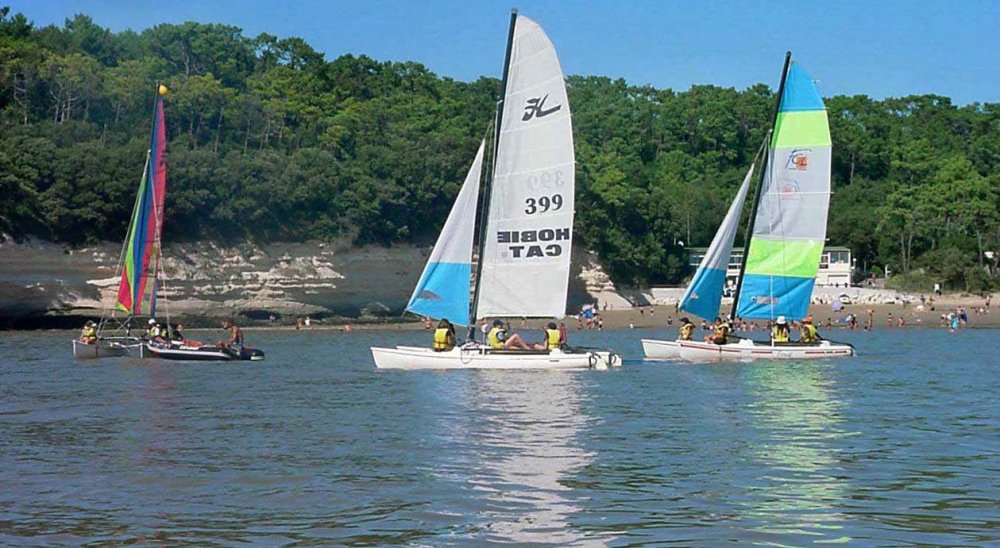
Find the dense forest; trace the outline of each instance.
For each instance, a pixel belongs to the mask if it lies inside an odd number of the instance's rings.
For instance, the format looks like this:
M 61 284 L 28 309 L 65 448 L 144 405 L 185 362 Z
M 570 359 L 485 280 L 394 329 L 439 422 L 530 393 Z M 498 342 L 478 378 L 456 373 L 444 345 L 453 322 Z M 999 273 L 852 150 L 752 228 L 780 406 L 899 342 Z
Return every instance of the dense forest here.
M 166 240 L 257 241 L 348 240 L 360 245 L 434 241 L 492 114 L 500 82 L 492 76 L 465 83 L 438 76 L 416 62 L 379 62 L 364 56 L 343 55 L 329 62 L 301 39 L 243 35 L 240 28 L 218 24 L 163 24 L 140 32 L 113 33 L 80 14 L 61 26 L 40 27 L 3 7 L 0 22 L 0 232 L 12 238 L 37 237 L 75 245 L 123 238 L 148 145 L 155 82 L 162 81 L 172 90 L 166 100 L 169 152 Z M 662 90 L 597 76 L 568 77 L 578 164 L 577 239 L 597 256 L 616 282 L 627 284 L 679 283 L 688 273 L 683 246 L 707 244 L 763 138 L 773 109 L 774 91 L 762 83 L 743 90 L 698 84 L 686 91 Z M 851 247 L 860 266 L 878 273 L 887 265 L 905 281 L 940 281 L 955 289 L 978 290 L 997 284 L 1000 255 L 1000 103 L 954 106 L 947 97 L 928 95 L 877 100 L 862 95 L 827 97 L 834 144 L 834 189 L 829 228 L 829 243 Z M 500 67 L 483 67 L 483 73 L 498 74 Z

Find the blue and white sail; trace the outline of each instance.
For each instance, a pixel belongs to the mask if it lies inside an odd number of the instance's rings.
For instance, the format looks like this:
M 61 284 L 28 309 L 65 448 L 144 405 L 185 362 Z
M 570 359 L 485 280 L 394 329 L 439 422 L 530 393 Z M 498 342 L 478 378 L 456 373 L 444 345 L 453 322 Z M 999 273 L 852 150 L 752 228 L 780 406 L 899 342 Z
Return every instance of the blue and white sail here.
M 470 169 L 417 285 L 406 307 L 407 311 L 437 319 L 447 319 L 456 325 L 468 325 L 470 306 L 470 292 L 474 228 L 485 144 L 485 140 L 480 146 Z
M 714 237 L 693 278 L 682 298 L 679 308 L 708 320 L 713 320 L 718 316 L 723 290 L 726 280 L 726 272 L 745 199 L 750 185 L 754 168 L 753 163 L 746 175 L 740 188 L 723 221 Z

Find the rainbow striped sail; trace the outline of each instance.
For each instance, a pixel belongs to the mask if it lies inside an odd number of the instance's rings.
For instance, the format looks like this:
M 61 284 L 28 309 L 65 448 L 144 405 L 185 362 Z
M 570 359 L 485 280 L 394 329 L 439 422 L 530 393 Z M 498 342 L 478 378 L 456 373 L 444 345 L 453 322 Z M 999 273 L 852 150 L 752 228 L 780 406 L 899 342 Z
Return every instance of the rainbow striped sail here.
M 159 266 L 161 232 L 166 184 L 166 134 L 162 96 L 166 89 L 160 85 L 155 103 L 155 110 L 149 157 L 141 182 L 128 233 L 116 308 L 133 316 L 156 314 L 156 272 Z
M 831 139 L 825 106 L 811 78 L 797 64 L 792 64 L 788 71 L 769 150 L 768 165 L 764 175 L 753 232 L 747 256 L 736 316 L 752 319 L 774 319 L 781 314 L 794 321 L 806 316 L 825 240 L 831 181 Z

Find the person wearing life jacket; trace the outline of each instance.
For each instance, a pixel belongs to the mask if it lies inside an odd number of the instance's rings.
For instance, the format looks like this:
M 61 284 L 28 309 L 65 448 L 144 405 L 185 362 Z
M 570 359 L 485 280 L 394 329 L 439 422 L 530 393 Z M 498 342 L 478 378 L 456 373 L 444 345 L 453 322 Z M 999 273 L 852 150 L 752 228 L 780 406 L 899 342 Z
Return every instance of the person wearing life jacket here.
M 772 332 L 772 343 L 785 343 L 789 342 L 789 333 L 788 324 L 785 316 L 781 315 L 776 319 Z
M 562 348 L 562 334 L 560 330 L 554 322 L 549 322 L 544 330 L 544 338 L 543 342 L 533 345 L 535 350 L 552 350 Z
M 813 344 L 818 342 L 821 337 L 819 336 L 817 328 L 815 327 L 811 316 L 808 316 L 802 320 L 800 331 L 800 337 L 799 342 L 806 344 Z
M 704 341 L 720 345 L 727 344 L 728 336 L 731 330 L 731 327 L 727 319 L 720 318 L 716 318 L 716 327 L 712 334 L 705 336 Z
M 148 328 L 146 334 L 147 340 L 154 342 L 164 342 L 166 335 L 166 330 L 161 327 L 153 317 L 148 320 Z
M 442 318 L 434 332 L 433 337 L 433 350 L 437 352 L 450 351 L 455 347 L 456 343 L 455 331 L 453 325 L 446 318 Z
M 492 323 L 493 327 L 487 332 L 487 340 L 491 349 L 512 349 L 529 350 L 533 348 L 526 344 L 521 338 L 519 334 L 509 336 L 502 320 L 497 319 Z
M 79 339 L 79 341 L 88 344 L 95 344 L 97 341 L 96 324 L 92 320 L 88 320 L 82 329 Z
M 695 324 L 686 317 L 680 318 L 681 325 L 679 335 L 679 339 L 689 341 L 693 340 L 693 333 L 695 328 Z

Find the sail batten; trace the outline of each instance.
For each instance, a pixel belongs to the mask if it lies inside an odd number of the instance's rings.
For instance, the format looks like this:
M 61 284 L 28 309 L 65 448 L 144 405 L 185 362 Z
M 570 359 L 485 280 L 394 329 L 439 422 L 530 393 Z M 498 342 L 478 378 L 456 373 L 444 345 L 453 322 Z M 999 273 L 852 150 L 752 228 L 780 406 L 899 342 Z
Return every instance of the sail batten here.
M 830 190 L 831 156 L 831 139 L 827 114 L 822 99 L 811 78 L 795 63 L 789 68 L 780 102 L 749 248 L 745 261 L 737 311 L 738 316 L 750 319 L 773 319 L 782 315 L 794 321 L 806 316 L 825 240 Z
M 116 304 L 116 308 L 133 316 L 156 314 L 156 273 L 159 267 L 160 251 L 160 237 L 162 229 L 163 209 L 166 187 L 166 132 L 162 99 L 158 94 L 155 100 L 153 127 L 147 167 L 144 171 L 126 241 L 126 248 Z
M 507 68 L 507 75 L 486 224 L 477 304 L 476 317 L 499 316 L 564 317 L 572 241 L 575 166 L 570 112 L 563 73 L 553 45 L 538 24 L 524 16 L 518 16 L 515 23 Z

